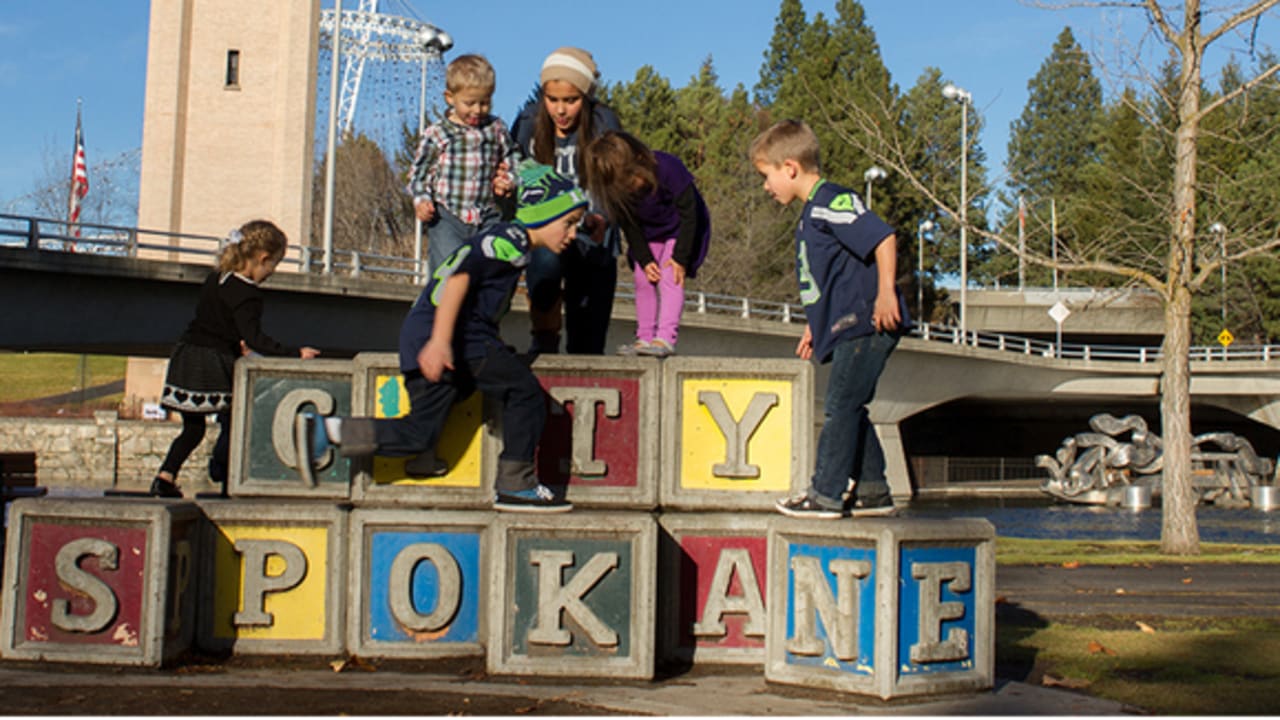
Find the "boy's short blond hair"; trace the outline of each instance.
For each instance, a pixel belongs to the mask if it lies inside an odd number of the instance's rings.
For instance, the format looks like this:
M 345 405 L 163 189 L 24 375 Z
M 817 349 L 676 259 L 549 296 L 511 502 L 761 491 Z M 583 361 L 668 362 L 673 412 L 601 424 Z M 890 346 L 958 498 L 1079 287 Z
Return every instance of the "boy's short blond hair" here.
M 749 151 L 750 160 L 754 164 L 767 164 L 774 167 L 780 166 L 787 160 L 795 161 L 805 172 L 820 173 L 820 151 L 818 138 L 811 128 L 803 121 L 793 120 L 785 120 L 777 123 L 761 133 L 752 141 Z
M 448 64 L 446 71 L 446 89 L 451 92 L 457 92 L 464 89 L 472 88 L 492 93 L 496 84 L 494 69 L 484 56 L 476 54 L 468 54 L 457 57 Z

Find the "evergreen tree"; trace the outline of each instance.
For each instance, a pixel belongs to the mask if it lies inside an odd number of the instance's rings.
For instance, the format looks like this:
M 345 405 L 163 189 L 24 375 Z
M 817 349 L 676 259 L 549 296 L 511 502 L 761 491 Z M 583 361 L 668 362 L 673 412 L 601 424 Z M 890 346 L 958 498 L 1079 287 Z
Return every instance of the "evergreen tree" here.
M 669 81 L 648 64 L 638 69 L 634 78 L 628 83 L 612 86 L 609 91 L 608 102 L 617 113 L 624 129 L 652 148 L 678 152 L 680 147 L 676 121 L 676 96 Z
M 1085 202 L 1083 172 L 1098 161 L 1096 125 L 1100 119 L 1102 96 L 1100 83 L 1094 77 L 1091 63 L 1075 39 L 1069 27 L 1065 27 L 1056 40 L 1049 56 L 1028 83 L 1029 99 L 1019 119 L 1012 123 L 1008 151 L 1009 179 L 1002 203 L 1010 209 L 1001 224 L 1007 228 L 1015 221 L 1020 196 L 1026 209 L 1025 220 L 1031 248 L 1052 257 L 1054 249 L 1077 256 L 1087 254 L 1097 228 L 1089 226 L 1083 213 Z M 1048 269 L 1033 270 L 1035 285 L 1044 282 Z

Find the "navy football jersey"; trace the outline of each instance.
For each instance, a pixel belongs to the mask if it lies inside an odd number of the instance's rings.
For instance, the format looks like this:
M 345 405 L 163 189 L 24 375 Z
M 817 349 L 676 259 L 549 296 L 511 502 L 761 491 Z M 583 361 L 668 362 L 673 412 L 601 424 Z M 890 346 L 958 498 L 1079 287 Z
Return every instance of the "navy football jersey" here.
M 894 232 L 893 228 L 865 207 L 860 197 L 848 189 L 823 180 L 812 189 L 803 210 L 796 233 L 796 267 L 801 299 L 811 331 L 814 356 L 819 362 L 826 362 L 837 343 L 843 340 L 875 333 L 872 317 L 878 285 L 875 251 L 878 245 Z M 902 319 L 901 328 L 909 327 L 910 320 L 901 293 L 894 287 Z
M 460 309 L 453 335 L 454 356 L 459 359 L 484 357 L 490 348 L 503 346 L 499 331 L 500 322 L 508 311 L 521 274 L 529 261 L 530 244 L 527 230 L 518 224 L 501 224 L 482 234 L 475 236 L 459 248 L 435 271 L 402 324 L 399 345 L 401 370 L 406 371 L 417 369 L 417 354 L 431 337 L 436 310 L 447 280 L 455 274 L 464 273 L 470 277 L 467 295 Z

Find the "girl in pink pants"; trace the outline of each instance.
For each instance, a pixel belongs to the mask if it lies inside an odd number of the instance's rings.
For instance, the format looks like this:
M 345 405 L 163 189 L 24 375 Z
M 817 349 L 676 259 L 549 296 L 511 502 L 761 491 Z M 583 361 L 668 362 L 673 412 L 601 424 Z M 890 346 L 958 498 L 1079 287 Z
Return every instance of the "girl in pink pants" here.
M 635 342 L 619 349 L 619 354 L 664 357 L 674 354 L 684 300 L 684 279 L 694 276 L 706 255 L 710 232 L 709 213 L 689 171 L 677 157 L 661 151 L 653 151 L 626 132 L 612 131 L 599 136 L 587 149 L 591 195 L 620 226 L 628 244 L 628 256 L 635 274 L 637 329 Z

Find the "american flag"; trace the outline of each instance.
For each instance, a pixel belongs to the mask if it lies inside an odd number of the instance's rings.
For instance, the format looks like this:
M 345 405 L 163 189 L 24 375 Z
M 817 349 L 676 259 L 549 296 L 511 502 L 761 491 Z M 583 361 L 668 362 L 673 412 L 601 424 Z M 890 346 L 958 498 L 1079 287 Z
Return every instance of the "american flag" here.
M 72 174 L 71 175 L 69 201 L 69 228 L 73 236 L 80 237 L 80 231 L 79 222 L 82 200 L 87 194 L 89 187 L 85 150 L 81 122 L 81 114 L 78 107 L 75 135 L 75 143 Z

